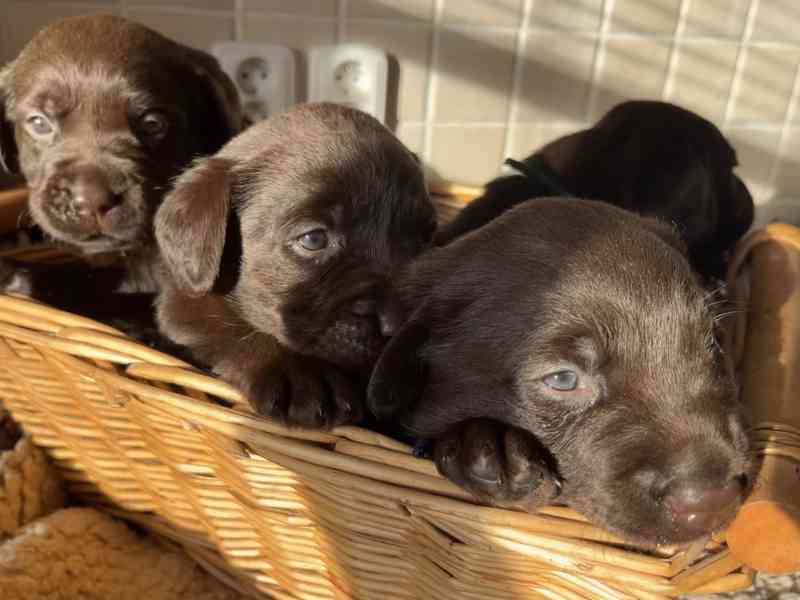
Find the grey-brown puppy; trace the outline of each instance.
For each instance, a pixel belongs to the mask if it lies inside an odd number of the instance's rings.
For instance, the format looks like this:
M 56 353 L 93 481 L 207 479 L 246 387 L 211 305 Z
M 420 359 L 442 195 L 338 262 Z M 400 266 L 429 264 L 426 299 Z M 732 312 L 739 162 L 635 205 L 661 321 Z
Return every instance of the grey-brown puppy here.
M 489 183 L 483 196 L 466 207 L 455 220 L 437 232 L 436 243 L 442 245 L 483 224 L 515 205 L 533 198 L 559 193 L 605 201 L 640 214 L 655 217 L 676 225 L 688 248 L 690 260 L 697 271 L 707 278 L 723 278 L 727 257 L 734 244 L 751 226 L 754 213 L 753 200 L 745 185 L 733 171 L 737 163 L 736 153 L 722 134 L 712 123 L 692 112 L 669 103 L 654 101 L 628 101 L 615 106 L 591 128 L 560 138 L 548 144 L 517 165 L 523 173 L 496 178 Z
M 748 444 L 732 378 L 724 366 L 712 333 L 714 313 L 685 256 L 683 244 L 672 227 L 601 202 L 572 199 L 544 198 L 513 208 L 481 228 L 419 257 L 398 284 L 400 303 L 413 314 L 383 351 L 370 382 L 368 400 L 371 411 L 421 437 L 435 438 L 435 460 L 441 473 L 489 503 L 533 509 L 557 497 L 619 535 L 645 543 L 685 543 L 725 524 L 739 505 L 749 482 Z
M 180 45 L 139 24 L 114 16 L 90 16 L 65 19 L 42 29 L 0 73 L 0 158 L 7 169 L 23 173 L 30 188 L 29 208 L 34 221 L 51 237 L 86 254 L 110 253 L 124 258 L 124 268 L 95 274 L 93 294 L 116 290 L 155 291 L 154 267 L 158 259 L 152 229 L 152 218 L 172 179 L 197 156 L 213 154 L 239 130 L 242 122 L 236 89 L 211 55 Z M 25 272 L 34 295 L 37 291 L 36 273 Z M 73 295 L 87 286 L 73 280 L 68 294 Z
M 331 104 L 303 104 L 245 130 L 213 157 L 199 161 L 179 178 L 155 217 L 156 235 L 167 270 L 157 309 L 160 329 L 171 339 L 190 348 L 197 359 L 243 391 L 258 411 L 297 426 L 327 427 L 360 419 L 363 409 L 358 377 L 368 373 L 387 337 L 394 333 L 397 318 L 387 300 L 394 273 L 420 252 L 435 231 L 435 217 L 418 163 L 410 152 L 379 122 L 362 112 Z

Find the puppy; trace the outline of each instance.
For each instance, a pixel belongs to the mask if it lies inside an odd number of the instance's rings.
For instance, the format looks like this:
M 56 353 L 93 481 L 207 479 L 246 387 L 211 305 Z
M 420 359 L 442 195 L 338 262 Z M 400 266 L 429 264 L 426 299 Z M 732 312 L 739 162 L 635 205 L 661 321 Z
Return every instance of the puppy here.
M 467 206 L 452 223 L 442 228 L 436 235 L 436 245 L 444 245 L 464 233 L 480 226 L 518 203 L 540 196 L 567 195 L 601 200 L 644 215 L 657 217 L 676 225 L 688 248 L 690 260 L 697 271 L 707 278 L 723 279 L 726 260 L 734 244 L 752 226 L 754 211 L 753 200 L 745 185 L 732 170 L 737 165 L 736 152 L 712 123 L 689 111 L 668 103 L 653 101 L 628 101 L 614 107 L 594 127 L 561 138 L 547 145 L 517 165 L 521 173 L 495 179 L 487 185 L 484 196 Z
M 387 337 L 394 333 L 398 317 L 387 300 L 393 274 L 423 249 L 435 230 L 435 213 L 426 191 L 421 169 L 411 153 L 376 120 L 362 112 L 331 104 L 303 104 L 245 130 L 213 157 L 199 161 L 179 178 L 155 217 L 156 238 L 166 267 L 156 312 L 160 330 L 174 342 L 187 346 L 198 360 L 244 392 L 258 412 L 300 426 L 322 428 L 360 420 L 363 410 L 363 387 L 358 394 L 358 373 L 368 373 Z
M 706 297 L 685 256 L 683 243 L 671 226 L 600 202 L 566 198 L 543 198 L 534 203 L 524 203 L 444 247 L 433 249 L 416 260 L 397 284 L 399 304 L 413 313 L 381 354 L 368 388 L 368 406 L 378 417 L 395 423 L 414 436 L 435 439 L 434 458 L 441 473 L 487 503 L 533 509 L 558 498 L 620 536 L 646 544 L 686 542 L 723 526 L 735 512 L 749 483 L 748 444 L 732 378 L 723 365 L 712 331 L 714 317 Z
M 88 16 L 66 19 L 44 28 L 27 44 L 18 57 L 0 71 L 0 160 L 10 172 L 22 171 L 30 188 L 29 211 L 34 221 L 52 238 L 90 256 L 105 254 L 123 258 L 123 269 L 111 268 L 94 272 L 94 289 L 87 290 L 92 297 L 103 291 L 153 292 L 157 287 L 157 252 L 152 230 L 152 218 L 171 181 L 197 156 L 213 154 L 240 129 L 242 120 L 236 88 L 210 55 L 176 43 L 139 24 L 115 16 Z M 20 271 L 34 296 L 49 292 L 51 301 L 59 302 L 52 289 L 51 273 L 41 274 L 33 266 Z M 66 300 L 89 287 L 72 281 L 63 294 Z M 19 266 L 6 264 L 0 268 L 0 279 L 20 280 L 9 276 Z

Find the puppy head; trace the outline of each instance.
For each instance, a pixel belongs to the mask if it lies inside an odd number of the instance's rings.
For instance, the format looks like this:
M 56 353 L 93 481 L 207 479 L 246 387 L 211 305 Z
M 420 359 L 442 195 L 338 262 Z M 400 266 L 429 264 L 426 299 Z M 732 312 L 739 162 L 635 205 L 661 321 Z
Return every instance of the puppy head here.
M 303 104 L 248 129 L 212 158 L 204 160 L 180 177 L 156 216 L 156 237 L 172 280 L 185 294 L 200 295 L 219 292 L 219 276 L 239 270 L 227 297 L 253 329 L 270 334 L 295 352 L 324 358 L 346 368 L 363 366 L 373 361 L 387 336 L 393 333 L 397 318 L 386 297 L 394 272 L 422 250 L 435 229 L 435 217 L 417 161 L 387 129 L 365 113 L 330 104 Z M 232 248 L 240 244 L 240 257 Z
M 510 210 L 488 225 L 418 259 L 401 287 L 406 303 L 419 306 L 381 356 L 370 384 L 369 406 L 380 415 L 395 418 L 413 434 L 436 437 L 456 423 L 471 418 L 487 417 L 530 431 L 550 452 L 564 482 L 561 498 L 618 535 L 645 543 L 676 543 L 696 538 L 726 523 L 742 499 L 749 478 L 748 448 L 734 384 L 724 367 L 712 334 L 713 318 L 701 288 L 683 254 L 681 242 L 670 227 L 599 202 L 570 199 L 545 199 Z M 409 354 L 422 363 L 422 368 L 406 369 Z M 404 376 L 387 386 L 398 371 Z
M 33 219 L 53 238 L 78 245 L 86 252 L 122 250 L 139 246 L 151 238 L 151 217 L 169 182 L 194 156 L 213 153 L 240 128 L 241 118 L 235 88 L 213 58 L 204 53 L 179 45 L 136 23 L 112 16 L 92 16 L 67 19 L 43 29 L 30 41 L 17 58 L 0 72 L 0 141 L 5 167 L 23 172 L 31 189 L 29 204 Z
M 676 225 L 687 244 L 692 265 L 705 276 L 724 277 L 725 260 L 734 243 L 751 227 L 754 211 L 753 200 L 748 190 L 733 170 L 737 163 L 735 151 L 714 125 L 696 114 L 671 104 L 657 101 L 628 101 L 615 106 L 593 128 L 560 139 L 544 147 L 540 153 L 562 176 L 566 186 L 576 195 L 606 201 L 641 214 L 658 217 Z

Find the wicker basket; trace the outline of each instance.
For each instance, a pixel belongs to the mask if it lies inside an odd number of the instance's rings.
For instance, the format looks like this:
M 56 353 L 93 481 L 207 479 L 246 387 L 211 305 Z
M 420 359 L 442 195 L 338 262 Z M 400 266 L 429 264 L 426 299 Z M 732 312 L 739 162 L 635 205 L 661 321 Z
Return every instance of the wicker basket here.
M 721 539 L 653 552 L 639 551 L 590 523 L 570 509 L 551 506 L 534 515 L 476 505 L 466 493 L 438 475 L 432 463 L 414 457 L 407 446 L 358 427 L 343 427 L 327 433 L 290 430 L 253 414 L 236 390 L 172 357 L 136 343 L 104 325 L 23 298 L 0 296 L 0 400 L 57 464 L 75 497 L 176 541 L 208 569 L 233 586 L 256 597 L 331 599 L 628 599 L 655 600 L 689 592 L 733 591 L 750 585 L 753 574 L 734 557 Z M 25 250 L 26 258 L 56 258 L 45 250 Z

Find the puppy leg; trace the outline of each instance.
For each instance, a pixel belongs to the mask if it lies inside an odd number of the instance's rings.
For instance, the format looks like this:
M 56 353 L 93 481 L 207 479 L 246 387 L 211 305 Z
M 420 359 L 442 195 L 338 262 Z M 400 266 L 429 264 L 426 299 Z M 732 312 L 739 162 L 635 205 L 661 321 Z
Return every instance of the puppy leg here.
M 391 338 L 374 367 L 367 390 L 367 403 L 370 410 L 378 419 L 389 420 L 395 419 L 402 412 L 409 411 L 422 395 L 427 377 L 426 368 L 419 355 L 419 351 L 429 339 L 429 331 L 423 320 L 422 307 L 403 325 L 396 335 Z
M 126 280 L 126 270 L 120 267 L 102 267 L 92 268 L 83 262 L 60 264 L 29 263 L 0 257 L 0 293 L 13 293 L 25 295 L 61 309 L 99 320 L 136 315 L 151 316 L 154 296 L 149 293 L 124 293 L 117 291 Z
M 328 362 L 290 350 L 272 336 L 255 330 L 234 311 L 222 296 L 212 295 L 197 297 L 188 297 L 167 287 L 160 294 L 157 304 L 157 319 L 160 332 L 174 342 L 189 349 L 195 360 L 211 368 L 218 376 L 240 390 L 259 414 L 277 419 L 291 426 L 325 429 L 344 424 L 358 422 L 364 414 L 363 392 L 347 374 Z
M 290 425 L 318 429 L 328 429 L 332 427 L 360 421 L 364 412 L 363 404 L 353 384 L 346 375 L 333 365 L 315 358 L 294 353 L 284 348 L 272 353 L 272 360 L 246 385 L 251 403 L 260 414 L 278 419 Z
M 460 423 L 435 442 L 434 459 L 440 473 L 461 487 L 469 491 L 484 503 L 506 507 L 515 507 L 531 511 L 555 499 L 560 489 L 559 481 L 546 462 L 545 453 L 538 441 L 529 432 L 488 419 L 474 419 Z

